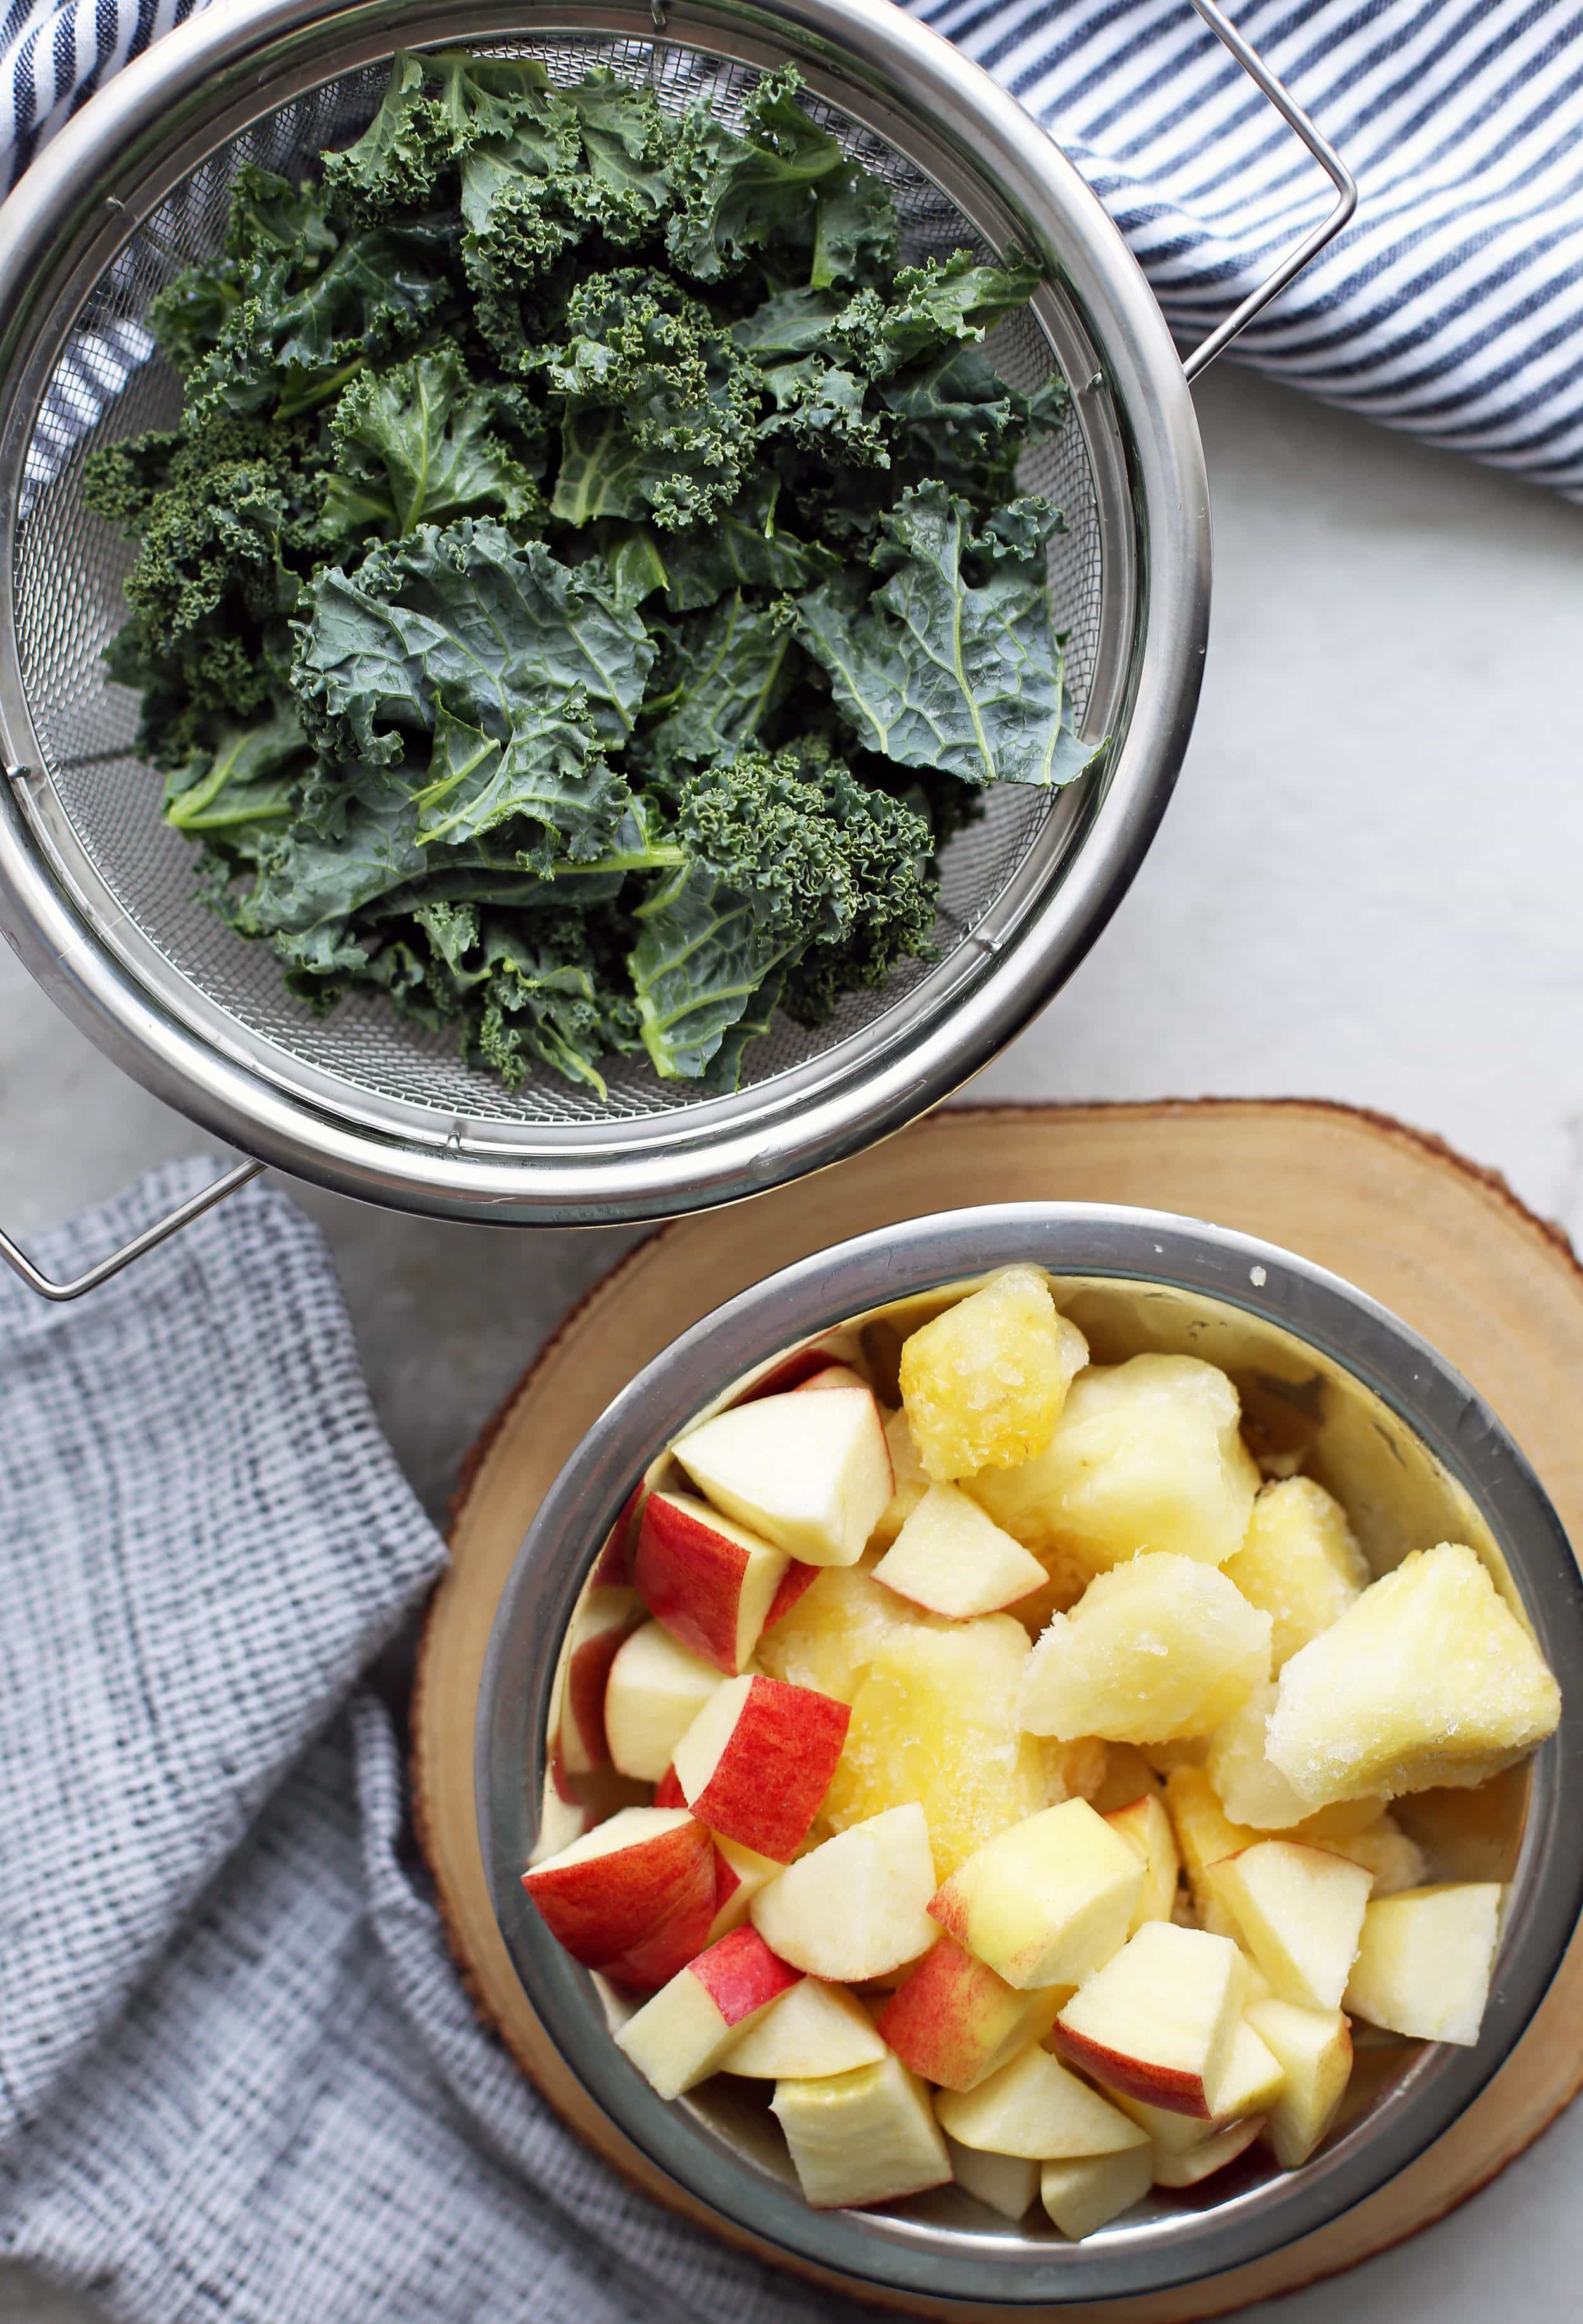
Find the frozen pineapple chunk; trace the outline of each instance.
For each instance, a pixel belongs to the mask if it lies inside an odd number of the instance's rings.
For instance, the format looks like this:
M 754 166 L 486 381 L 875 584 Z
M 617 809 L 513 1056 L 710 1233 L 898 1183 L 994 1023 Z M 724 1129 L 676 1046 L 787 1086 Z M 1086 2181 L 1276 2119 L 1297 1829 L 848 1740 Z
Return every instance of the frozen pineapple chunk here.
M 919 1801 L 925 1811 L 937 1873 L 942 1881 L 986 1840 L 1067 1795 L 1046 1746 L 1018 1729 L 1014 1709 L 1019 1682 L 1030 1651 L 1025 1633 L 1011 1616 L 995 1614 L 964 1622 L 899 1628 L 880 1646 L 854 1696 L 847 1741 L 820 1812 L 832 1831 L 840 1831 L 901 1803 Z
M 1197 1923 L 1212 1934 L 1233 1935 L 1232 1923 L 1215 1895 L 1207 1876 L 1211 1865 L 1256 1842 L 1263 1835 L 1255 1830 L 1229 1821 L 1206 1773 L 1198 1767 L 1178 1766 L 1167 1775 L 1165 1799 L 1188 1882 Z
M 1301 1823 L 1310 1814 L 1310 1806 L 1267 1757 L 1267 1723 L 1277 1695 L 1273 1681 L 1264 1676 L 1241 1706 L 1212 1737 L 1205 1767 L 1227 1814 L 1234 1821 L 1264 1831 L 1282 1831 Z
M 1259 1473 L 1238 1433 L 1239 1406 L 1236 1388 L 1222 1371 L 1195 1358 L 1145 1353 L 1113 1368 L 1090 1367 L 1074 1380 L 1047 1450 L 1014 1470 L 986 1470 L 970 1488 L 998 1524 L 1049 1561 L 1057 1550 L 1098 1572 L 1144 1550 L 1167 1552 L 1218 1566 L 1242 1546 L 1259 1482 Z
M 1409 1555 L 1399 1567 L 1373 1583 L 1331 1627 L 1294 1655 L 1282 1674 L 1265 1741 L 1269 1758 L 1311 1807 L 1372 1794 L 1387 1797 L 1435 1786 L 1477 1785 L 1553 1732 L 1561 1711 L 1559 1688 L 1528 1632 L 1503 1600 L 1474 1551 L 1463 1545 L 1443 1544 Z
M 1010 1267 L 911 1335 L 900 1351 L 900 1386 L 910 1428 L 926 1474 L 936 1481 L 949 1481 L 986 1466 L 998 1469 L 1026 1462 L 1047 1447 L 1074 1376 L 1088 1360 L 1084 1335 L 1057 1312 L 1046 1277 L 1035 1267 Z
M 1097 1577 L 1069 1615 L 1057 1615 L 1032 1652 L 1017 1704 L 1023 1724 L 1032 1731 L 1068 1739 L 1088 1735 L 1134 1744 L 1212 1731 L 1231 1716 L 1266 1672 L 1271 1618 L 1250 1606 L 1215 1567 L 1177 1554 L 1142 1555 Z
M 1277 1674 L 1292 1655 L 1336 1620 L 1369 1584 L 1370 1573 L 1342 1507 L 1314 1480 L 1297 1476 L 1264 1487 L 1255 1501 L 1244 1544 L 1225 1569 L 1245 1598 L 1272 1615 L 1273 1667 Z
M 786 1615 L 760 1637 L 754 1659 L 767 1675 L 851 1702 L 876 1652 L 897 1632 L 923 1626 L 948 1627 L 875 1581 L 871 1573 L 856 1567 L 824 1567 Z

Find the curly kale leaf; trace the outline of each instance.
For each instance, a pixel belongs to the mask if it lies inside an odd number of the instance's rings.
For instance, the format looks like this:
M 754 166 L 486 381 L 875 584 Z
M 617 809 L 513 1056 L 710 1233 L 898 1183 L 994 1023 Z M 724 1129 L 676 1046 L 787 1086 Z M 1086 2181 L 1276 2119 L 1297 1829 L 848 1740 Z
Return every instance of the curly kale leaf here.
M 230 846 L 251 848 L 262 827 L 277 824 L 292 815 L 298 779 L 310 748 L 294 701 L 277 698 L 266 717 L 254 724 L 226 728 L 212 753 L 196 756 L 167 777 L 164 817 L 174 828 L 208 836 L 224 833 Z
M 728 1038 L 805 957 L 810 966 L 803 1003 L 815 1012 L 903 953 L 924 949 L 933 911 L 918 904 L 929 831 L 922 820 L 887 798 L 866 795 L 844 768 L 823 763 L 810 777 L 796 750 L 773 757 L 753 752 L 693 777 L 682 790 L 674 834 L 686 861 L 636 911 L 641 932 L 629 960 L 644 1042 L 656 1070 L 665 1078 L 736 1079 L 743 1042 Z
M 327 540 L 378 530 L 391 536 L 410 533 L 421 521 L 442 524 L 461 514 L 488 512 L 514 523 L 535 515 L 542 503 L 527 469 L 495 432 L 502 404 L 493 389 L 474 383 L 453 346 L 421 355 L 383 372 L 364 374 L 348 386 L 337 404 L 329 433 L 336 466 L 328 481 L 323 527 Z
M 834 699 L 866 746 L 896 764 L 933 769 L 980 784 L 1001 779 L 1048 787 L 1081 770 L 1062 750 L 1063 662 L 1051 618 L 1045 576 L 1037 560 L 982 551 L 970 509 L 935 484 L 908 493 L 884 522 L 877 560 L 891 576 L 862 608 L 854 607 L 848 592 L 830 584 L 801 601 L 802 643 L 829 676 Z M 1001 534 L 990 533 L 996 552 L 1009 546 Z
M 520 548 L 495 520 L 463 519 L 442 530 L 425 525 L 400 544 L 375 549 L 352 574 L 335 567 L 319 575 L 307 591 L 292 681 L 311 728 L 329 752 L 382 765 L 401 760 L 414 733 L 432 733 L 442 703 L 450 715 L 505 742 L 515 715 L 530 708 L 567 710 L 575 698 L 595 733 L 614 745 L 631 734 L 655 649 L 634 610 L 618 605 L 596 567 L 568 570 L 536 542 Z
M 673 688 L 649 707 L 664 714 L 647 736 L 645 755 L 662 781 L 672 776 L 679 765 L 702 765 L 734 757 L 755 740 L 788 692 L 794 672 L 794 607 L 782 598 L 761 607 L 748 604 L 736 591 L 710 613 L 688 624 L 671 656 L 681 674 Z
M 660 552 L 666 601 L 671 612 L 685 613 L 710 604 L 731 588 L 768 591 L 777 595 L 808 589 L 837 569 L 838 558 L 823 545 L 801 539 L 779 521 L 780 483 L 773 475 L 755 475 L 735 501 L 718 512 L 708 526 L 667 536 Z
M 491 735 L 451 715 L 441 705 L 427 777 L 415 794 L 417 842 L 425 847 L 477 840 L 504 825 L 516 825 L 514 843 L 519 863 L 548 879 L 560 862 L 588 863 L 602 860 L 612 851 L 632 799 L 627 784 L 611 767 L 580 719 L 532 706 L 515 709 L 505 737 Z
M 327 197 L 340 214 L 361 225 L 377 224 L 399 210 L 427 208 L 440 192 L 444 175 L 477 145 L 507 141 L 541 124 L 550 108 L 548 75 L 532 60 L 477 58 L 459 51 L 423 57 L 400 51 L 394 58 L 385 96 L 370 126 L 350 148 L 326 156 L 323 180 Z
M 587 278 L 567 304 L 565 346 L 544 365 L 550 386 L 565 400 L 560 468 L 551 505 L 553 516 L 574 526 L 601 518 L 648 515 L 662 528 L 673 530 L 708 521 L 736 496 L 754 453 L 758 403 L 756 370 L 714 324 L 708 309 L 650 270 L 626 270 Z
M 799 262 L 804 282 L 831 283 L 884 268 L 895 254 L 895 206 L 879 180 L 857 174 L 832 134 L 818 127 L 797 103 L 796 72 L 769 72 L 745 104 L 741 135 L 700 106 L 680 119 L 670 168 L 678 204 L 664 236 L 672 263 L 697 281 L 719 281 L 758 260 L 782 272 Z

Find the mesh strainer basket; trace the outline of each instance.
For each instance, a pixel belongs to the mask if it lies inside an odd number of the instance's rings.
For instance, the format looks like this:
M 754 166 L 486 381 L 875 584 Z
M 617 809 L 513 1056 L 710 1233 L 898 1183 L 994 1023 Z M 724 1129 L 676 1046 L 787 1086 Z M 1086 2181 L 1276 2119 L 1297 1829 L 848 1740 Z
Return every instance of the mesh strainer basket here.
M 836 1159 L 912 1119 L 983 1065 L 1069 974 L 1125 890 L 1162 814 L 1189 734 L 1207 632 L 1209 542 L 1201 449 L 1186 382 L 1341 220 L 1346 173 L 1206 0 L 1194 0 L 1344 189 L 1341 209 L 1183 368 L 1153 295 L 1098 203 L 1049 138 L 977 69 L 884 0 L 792 0 L 772 10 L 735 0 L 423 7 L 404 0 L 239 0 L 191 23 L 117 78 L 46 151 L 9 205 L 0 269 L 0 500 L 8 530 L 0 559 L 0 723 L 9 779 L 0 794 L 0 918 L 24 963 L 99 1045 L 153 1091 L 262 1160 L 356 1195 L 449 1218 L 590 1224 L 651 1218 L 744 1196 Z M 783 1021 L 751 1049 L 743 1089 L 708 1099 L 615 1059 L 606 1103 L 544 1073 L 512 1093 L 369 996 L 320 1018 L 287 994 L 270 948 L 240 941 L 197 899 L 190 846 L 159 820 L 157 779 L 134 753 L 135 697 L 105 680 L 100 655 L 119 623 L 130 547 L 82 505 L 80 467 L 97 447 L 172 421 L 181 389 L 143 321 L 152 297 L 187 264 L 218 247 L 235 171 L 245 161 L 296 175 L 371 118 L 393 49 L 436 44 L 533 55 L 563 81 L 600 62 L 648 83 L 671 112 L 702 97 L 732 120 L 764 69 L 794 61 L 817 116 L 895 191 L 910 259 L 966 244 L 986 255 L 1031 250 L 1048 273 L 1029 310 L 1001 328 L 991 350 L 1006 376 L 1030 389 L 1059 367 L 1074 392 L 1065 431 L 1027 457 L 1023 480 L 1066 511 L 1050 575 L 1080 732 L 1111 741 L 1098 773 L 1056 797 L 1000 786 L 983 821 L 946 852 L 935 961 L 907 965 L 816 1032 Z

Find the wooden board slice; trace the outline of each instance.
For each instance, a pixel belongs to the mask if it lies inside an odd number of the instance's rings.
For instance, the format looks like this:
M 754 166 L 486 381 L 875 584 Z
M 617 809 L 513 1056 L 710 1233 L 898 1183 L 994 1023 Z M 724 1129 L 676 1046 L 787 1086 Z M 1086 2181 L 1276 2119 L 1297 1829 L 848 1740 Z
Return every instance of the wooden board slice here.
M 457 1958 L 478 2009 L 571 2125 L 625 2177 L 730 2241 L 754 2248 L 631 2146 L 562 2069 L 515 1976 L 491 1914 L 473 1808 L 473 1720 L 485 1646 L 502 1584 L 541 1497 L 583 1432 L 631 1375 L 693 1320 L 776 1268 L 846 1237 L 930 1212 L 992 1201 L 1084 1199 L 1176 1211 L 1245 1231 L 1307 1255 L 1371 1293 L 1438 1346 L 1478 1388 L 1528 1452 L 1575 1543 L 1583 1543 L 1583 1444 L 1575 1413 L 1583 1370 L 1583 1276 L 1563 1236 L 1526 1211 L 1498 1179 L 1393 1122 L 1318 1102 L 1207 1102 L 1122 1106 L 950 1109 L 842 1167 L 730 1212 L 708 1213 L 661 1229 L 616 1267 L 565 1321 L 468 1459 L 453 1511 L 451 1567 L 435 1596 L 423 1642 L 413 1702 L 414 1812 Z M 1254 2264 L 1167 2292 L 1062 2310 L 1070 2324 L 1185 2324 L 1307 2284 L 1381 2251 L 1443 2216 L 1521 2153 L 1583 2086 L 1583 1933 L 1578 1936 L 1534 2023 L 1500 2074 L 1455 2128 L 1392 2184 L 1328 2227 Z M 989 2319 L 1023 2312 L 907 2301 L 908 2312 Z

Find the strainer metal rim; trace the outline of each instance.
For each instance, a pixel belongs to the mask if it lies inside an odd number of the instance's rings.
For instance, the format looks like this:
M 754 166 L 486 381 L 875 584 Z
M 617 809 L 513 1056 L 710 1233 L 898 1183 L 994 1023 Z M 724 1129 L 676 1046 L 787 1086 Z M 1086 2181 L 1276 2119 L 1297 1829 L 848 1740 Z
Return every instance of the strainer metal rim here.
M 1135 872 L 1171 792 L 1192 721 L 1207 634 L 1210 541 L 1201 442 L 1180 360 L 1152 291 L 1097 198 L 1041 129 L 977 66 L 885 0 L 797 0 L 773 13 L 744 0 L 682 0 L 663 29 L 667 41 L 808 60 L 883 106 L 885 88 L 903 89 L 1055 267 L 1080 315 L 1102 317 L 1105 375 L 1073 386 L 1115 400 L 1142 554 L 1132 646 L 1134 687 L 1124 737 L 1099 793 L 1085 802 L 1083 838 L 1052 876 L 1035 843 L 984 927 L 926 982 L 944 997 L 917 1038 L 906 1031 L 917 994 L 817 1062 L 728 1100 L 634 1121 L 526 1129 L 509 1155 L 470 1148 L 465 1122 L 421 1137 L 384 1133 L 310 1102 L 199 1036 L 139 982 L 75 902 L 48 861 L 34 799 L 46 786 L 20 679 L 12 600 L 15 494 L 7 494 L 0 576 L 0 742 L 17 773 L 0 799 L 0 920 L 23 962 L 97 1044 L 161 1096 L 252 1154 L 345 1193 L 441 1216 L 581 1224 L 652 1218 L 737 1198 L 827 1164 L 901 1127 L 977 1071 L 1050 997 L 1093 942 Z M 199 124 L 250 105 L 255 116 L 282 100 L 283 75 L 307 86 L 392 47 L 564 31 L 653 39 L 648 6 L 573 5 L 540 8 L 488 0 L 440 11 L 414 0 L 357 0 L 327 18 L 312 0 L 239 0 L 183 26 L 116 78 L 46 150 L 7 207 L 0 284 L 0 477 L 14 475 L 32 422 L 29 369 L 67 281 L 95 279 L 128 230 L 145 187 L 186 142 L 219 140 Z

